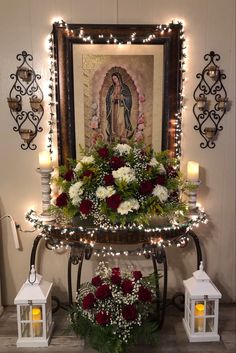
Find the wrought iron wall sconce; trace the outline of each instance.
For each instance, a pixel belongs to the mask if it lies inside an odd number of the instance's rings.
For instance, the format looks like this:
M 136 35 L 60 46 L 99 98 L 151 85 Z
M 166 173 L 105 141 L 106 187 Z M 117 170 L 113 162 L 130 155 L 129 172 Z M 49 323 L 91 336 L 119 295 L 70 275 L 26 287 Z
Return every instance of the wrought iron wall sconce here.
M 197 74 L 196 76 L 200 81 L 195 90 L 193 95 L 195 102 L 193 109 L 194 116 L 197 120 L 197 125 L 194 126 L 194 129 L 200 132 L 201 135 L 205 141 L 200 143 L 200 147 L 203 148 L 209 147 L 211 149 L 215 147 L 215 141 L 219 131 L 223 131 L 223 127 L 220 123 L 228 108 L 228 99 L 226 90 L 222 82 L 227 77 L 225 75 L 216 63 L 220 60 L 220 56 L 213 51 L 212 51 L 204 56 L 204 60 L 208 62 L 207 65 L 203 68 L 202 72 Z
M 14 80 L 14 82 L 7 99 L 11 114 L 16 124 L 13 128 L 14 131 L 19 133 L 24 142 L 20 145 L 23 150 L 29 149 L 34 150 L 38 147 L 33 142 L 38 132 L 44 130 L 39 125 L 44 113 L 43 102 L 43 92 L 38 84 L 37 80 L 41 79 L 41 76 L 35 72 L 29 62 L 33 62 L 33 56 L 25 51 L 15 57 L 20 61 L 20 66 L 17 67 L 16 73 L 11 73 L 10 78 Z M 23 111 L 23 105 L 27 107 Z M 27 97 L 27 100 L 23 97 Z

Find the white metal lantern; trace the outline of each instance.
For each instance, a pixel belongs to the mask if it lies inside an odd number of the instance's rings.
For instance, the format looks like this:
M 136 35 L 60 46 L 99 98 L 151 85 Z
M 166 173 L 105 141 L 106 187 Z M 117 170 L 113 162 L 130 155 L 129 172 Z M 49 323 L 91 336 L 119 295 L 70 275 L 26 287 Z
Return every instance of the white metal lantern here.
M 185 288 L 185 316 L 183 320 L 184 327 L 190 342 L 219 341 L 220 337 L 218 333 L 219 300 L 222 296 L 219 291 L 212 282 L 209 277 L 203 269 L 203 262 L 201 262 L 199 269 L 193 273 L 193 277 L 183 281 Z
M 33 265 L 32 266 L 30 276 L 21 288 L 14 301 L 17 306 L 17 312 L 18 334 L 17 347 L 47 347 L 50 339 L 53 327 L 52 316 L 51 293 L 52 283 L 43 280 L 41 275 L 37 274 Z

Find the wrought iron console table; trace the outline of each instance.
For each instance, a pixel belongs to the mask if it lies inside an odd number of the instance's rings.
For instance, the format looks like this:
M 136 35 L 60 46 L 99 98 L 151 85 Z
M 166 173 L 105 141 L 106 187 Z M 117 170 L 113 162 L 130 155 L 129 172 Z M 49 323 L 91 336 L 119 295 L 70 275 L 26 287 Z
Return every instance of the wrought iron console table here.
M 202 258 L 202 254 L 198 237 L 192 229 L 195 225 L 206 220 L 206 216 L 204 212 L 199 212 L 195 218 L 188 218 L 185 223 L 176 225 L 165 225 L 150 228 L 146 227 L 129 228 L 115 227 L 112 229 L 108 229 L 97 227 L 87 227 L 67 225 L 62 225 L 54 223 L 42 223 L 32 210 L 26 217 L 33 223 L 35 227 L 40 229 L 41 233 L 35 238 L 31 252 L 30 265 L 35 265 L 35 261 L 38 245 L 43 238 L 45 241 L 45 245 L 49 250 L 64 246 L 70 247 L 70 255 L 68 259 L 68 304 L 72 305 L 72 265 L 78 265 L 76 288 L 78 292 L 80 288 L 81 276 L 83 261 L 90 259 L 97 246 L 102 244 L 117 245 L 137 245 L 135 252 L 140 255 L 143 254 L 148 259 L 152 260 L 153 267 L 156 280 L 157 308 L 158 327 L 161 328 L 164 322 L 167 297 L 168 266 L 165 248 L 171 245 L 185 247 L 188 243 L 190 238 L 194 241 L 197 259 L 196 266 L 198 270 Z M 163 286 L 161 300 L 160 299 L 160 291 L 158 277 L 158 266 L 163 264 Z M 126 250 L 122 253 L 129 255 L 129 251 Z M 113 251 L 109 250 L 107 255 Z

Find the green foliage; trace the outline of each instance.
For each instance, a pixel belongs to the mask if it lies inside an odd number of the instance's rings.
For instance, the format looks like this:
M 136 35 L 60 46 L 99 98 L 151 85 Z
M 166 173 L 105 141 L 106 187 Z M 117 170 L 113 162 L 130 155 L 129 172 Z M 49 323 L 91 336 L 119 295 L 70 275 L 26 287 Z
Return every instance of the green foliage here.
M 111 325 L 109 326 L 100 326 L 93 323 L 82 315 L 77 305 L 71 308 L 70 315 L 70 319 L 69 330 L 73 330 L 77 336 L 84 338 L 90 345 L 100 353 L 124 353 L 129 346 L 140 343 L 143 343 L 151 345 L 157 344 L 158 340 L 157 330 L 158 326 L 157 321 L 145 320 L 141 326 L 136 325 L 132 331 L 132 335 L 127 343 L 121 340 L 120 340 L 118 336 L 114 334 L 115 327 Z

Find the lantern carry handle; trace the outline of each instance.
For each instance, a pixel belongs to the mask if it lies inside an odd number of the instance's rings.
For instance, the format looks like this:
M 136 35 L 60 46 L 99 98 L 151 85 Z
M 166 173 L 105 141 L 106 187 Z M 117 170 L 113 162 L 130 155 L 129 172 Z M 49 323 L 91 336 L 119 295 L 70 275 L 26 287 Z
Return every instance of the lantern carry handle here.
M 203 271 L 204 267 L 203 266 L 203 261 L 200 261 L 200 263 L 199 270 L 202 271 Z
M 32 285 L 35 283 L 36 279 L 36 272 L 34 264 L 33 266 L 32 264 L 31 269 L 29 272 L 28 278 L 28 282 Z

